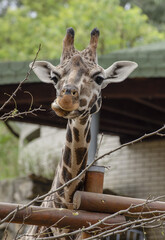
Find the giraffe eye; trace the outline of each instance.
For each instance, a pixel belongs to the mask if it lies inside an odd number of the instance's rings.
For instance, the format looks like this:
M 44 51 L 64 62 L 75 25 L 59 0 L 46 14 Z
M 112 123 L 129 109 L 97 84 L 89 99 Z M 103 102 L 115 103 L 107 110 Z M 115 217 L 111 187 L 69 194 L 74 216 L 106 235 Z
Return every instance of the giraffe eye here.
M 102 76 L 96 76 L 95 78 L 95 82 L 99 85 L 101 85 L 104 79 Z
M 56 85 L 59 80 L 59 77 L 56 75 L 55 75 L 51 77 L 51 79 Z

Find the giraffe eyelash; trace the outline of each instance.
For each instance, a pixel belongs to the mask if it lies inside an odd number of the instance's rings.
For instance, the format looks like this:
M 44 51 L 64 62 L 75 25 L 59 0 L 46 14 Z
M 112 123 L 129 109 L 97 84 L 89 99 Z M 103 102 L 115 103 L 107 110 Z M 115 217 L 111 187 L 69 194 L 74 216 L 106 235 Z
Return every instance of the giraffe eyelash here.
M 51 80 L 53 81 L 55 85 L 57 84 L 61 77 L 57 72 L 53 72 L 50 74 L 54 76 L 51 76 Z

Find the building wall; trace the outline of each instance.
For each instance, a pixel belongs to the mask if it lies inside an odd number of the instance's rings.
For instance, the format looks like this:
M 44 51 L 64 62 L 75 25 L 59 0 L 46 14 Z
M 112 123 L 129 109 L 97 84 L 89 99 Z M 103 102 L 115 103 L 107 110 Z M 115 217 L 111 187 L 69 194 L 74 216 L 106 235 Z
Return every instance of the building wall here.
M 20 124 L 21 132 L 20 130 L 19 149 L 19 163 L 21 171 L 23 175 L 27 175 L 33 173 L 52 179 L 54 175 L 57 165 L 62 153 L 62 149 L 64 145 L 65 135 L 65 131 L 57 128 L 45 127 L 33 124 Z M 37 133 L 35 137 L 35 133 Z
M 150 141 L 149 140 L 141 142 L 125 147 L 118 151 L 110 155 L 104 159 L 100 161 L 100 165 L 110 166 L 110 169 L 105 171 L 104 188 L 110 189 L 119 195 L 139 198 L 146 199 L 150 198 L 151 199 L 156 197 L 165 195 L 165 139 L 160 137 L 160 140 Z M 105 136 L 102 144 L 103 146 L 100 153 L 108 152 L 113 149 L 120 145 L 118 137 L 113 137 Z M 163 227 L 157 229 L 145 230 L 146 236 L 146 240 L 164 240 L 165 231 Z M 165 197 L 160 200 L 164 201 Z
M 105 188 L 109 188 L 114 191 L 118 194 L 133 197 L 143 198 L 154 197 L 164 195 L 165 191 L 165 182 L 164 184 L 165 176 L 165 139 L 161 138 L 159 140 L 145 141 L 129 146 L 123 148 L 114 153 L 99 162 L 104 165 L 110 165 L 110 170 L 106 170 L 104 186 Z M 119 141 L 118 137 L 113 137 L 105 136 L 103 143 L 102 153 L 110 150 L 110 148 L 113 149 L 119 146 Z

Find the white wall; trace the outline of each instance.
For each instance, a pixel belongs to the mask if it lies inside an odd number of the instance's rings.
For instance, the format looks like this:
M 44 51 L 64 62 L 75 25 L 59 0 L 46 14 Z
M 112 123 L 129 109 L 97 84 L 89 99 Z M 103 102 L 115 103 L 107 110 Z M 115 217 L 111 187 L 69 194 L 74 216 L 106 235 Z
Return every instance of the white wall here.
M 146 198 L 150 196 L 157 196 L 164 195 L 165 191 L 165 139 L 161 138 L 158 140 L 149 140 L 134 144 L 135 145 L 128 146 L 105 158 L 99 163 L 105 165 L 110 165 L 110 170 L 106 171 L 104 184 L 105 188 L 109 188 L 121 195 L 132 196 L 130 197 Z M 111 137 L 105 136 L 103 144 L 102 153 L 114 148 L 119 145 L 119 141 L 118 137 Z
M 110 165 L 110 170 L 105 173 L 104 187 L 112 190 L 116 193 L 120 195 L 132 197 L 141 198 L 147 199 L 165 195 L 165 137 L 164 139 L 160 137 L 160 140 L 150 141 L 143 141 L 122 149 L 100 161 L 99 165 L 100 164 L 106 165 Z M 165 235 L 164 227 L 160 228 L 156 229 L 143 230 L 145 231 L 147 240 L 163 240 Z M 119 141 L 118 137 L 111 137 L 105 136 L 101 153 L 110 151 L 110 149 L 113 149 L 119 146 Z M 164 202 L 165 198 L 161 198 Z

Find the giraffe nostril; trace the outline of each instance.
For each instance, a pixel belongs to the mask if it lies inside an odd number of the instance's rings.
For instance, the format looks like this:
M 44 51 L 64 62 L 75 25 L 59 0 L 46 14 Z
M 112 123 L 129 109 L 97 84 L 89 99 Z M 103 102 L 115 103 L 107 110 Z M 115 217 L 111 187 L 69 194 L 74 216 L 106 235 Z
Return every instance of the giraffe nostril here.
M 66 91 L 64 88 L 61 92 L 62 96 L 63 95 L 67 92 Z
M 66 85 L 62 88 L 61 92 L 61 96 L 68 95 L 70 95 L 74 97 L 78 97 L 78 89 L 73 85 Z

